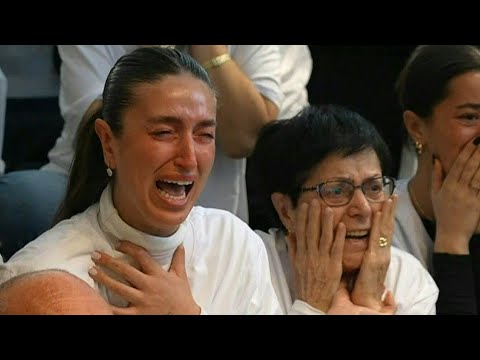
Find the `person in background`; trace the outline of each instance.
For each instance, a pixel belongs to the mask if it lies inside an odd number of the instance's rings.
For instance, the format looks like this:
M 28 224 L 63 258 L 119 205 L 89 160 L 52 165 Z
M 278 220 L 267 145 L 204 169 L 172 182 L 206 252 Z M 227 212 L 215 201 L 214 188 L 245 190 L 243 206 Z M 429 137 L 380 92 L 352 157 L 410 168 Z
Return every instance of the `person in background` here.
M 263 203 L 270 215 L 269 232 L 257 231 L 264 241 L 269 257 L 270 270 L 274 287 L 284 312 L 300 301 L 323 313 L 336 314 L 343 312 L 354 314 L 435 314 L 435 305 L 438 295 L 438 289 L 428 271 L 410 254 L 391 246 L 397 197 L 393 194 L 396 180 L 384 175 L 390 167 L 390 156 L 387 146 L 373 125 L 356 113 L 339 105 L 309 106 L 292 119 L 270 123 L 262 132 L 251 160 L 259 177 L 257 182 Z
M 246 158 L 253 150 L 260 128 L 271 120 L 293 115 L 309 102 L 306 90 L 312 67 L 312 62 L 308 47 L 304 45 L 183 45 L 178 47 L 189 53 L 204 66 L 219 92 L 219 99 L 216 160 L 211 175 L 199 200 L 198 205 L 228 210 L 248 222 L 248 211 L 245 175 L 246 167 Z M 143 45 L 58 45 L 61 61 L 61 80 L 59 100 L 60 108 L 65 124 L 60 136 L 49 153 L 49 163 L 39 171 L 20 173 L 4 192 L 17 194 L 5 207 L 5 212 L 18 213 L 18 207 L 29 204 L 23 215 L 26 232 L 3 220 L 0 223 L 0 232 L 5 234 L 4 239 L 17 239 L 4 244 L 0 251 L 7 259 L 22 246 L 50 227 L 55 213 L 64 194 L 74 151 L 74 136 L 82 117 L 100 99 L 104 83 L 110 70 L 119 58 Z M 27 209 L 33 209 L 49 216 L 30 216 Z M 43 188 L 41 184 L 49 184 L 49 191 L 36 191 Z M 23 183 L 22 190 L 15 187 L 15 183 Z
M 234 215 L 224 210 L 194 206 L 206 183 L 215 159 L 216 113 L 216 93 L 206 70 L 188 54 L 171 48 L 149 47 L 137 49 L 120 57 L 108 75 L 103 92 L 102 107 L 92 108 L 80 125 L 66 197 L 60 208 L 56 225 L 13 255 L 0 269 L 0 283 L 11 281 L 9 289 L 25 274 L 44 270 L 41 281 L 31 281 L 28 291 L 18 291 L 8 299 L 27 308 L 38 299 L 26 296 L 52 284 L 72 288 L 76 279 L 58 276 L 57 270 L 63 270 L 85 282 L 108 303 L 115 314 L 133 313 L 180 314 L 280 314 L 281 310 L 271 282 L 266 251 L 262 241 L 249 226 Z M 106 262 L 114 262 L 116 271 L 127 269 L 123 278 L 114 277 L 112 282 L 105 285 L 96 280 L 113 273 L 99 265 Z M 153 310 L 146 301 L 153 291 L 158 304 Z
M 437 308 L 438 314 L 478 314 L 480 306 L 480 169 L 480 51 L 473 45 L 421 45 L 413 51 L 398 78 L 397 91 L 403 111 L 404 124 L 416 148 L 418 156 L 418 169 L 412 178 L 399 181 L 397 189 L 399 200 L 395 229 L 394 244 L 417 257 L 432 274 L 440 290 Z
M 54 144 L 56 137 L 60 134 L 63 123 L 58 103 L 59 87 L 59 76 L 58 55 L 55 45 L 1 45 L 0 50 L 0 65 L 8 83 L 8 91 L 6 95 L 6 102 L 2 158 L 5 162 L 5 174 L 0 176 L 0 253 L 6 260 L 17 250 L 49 228 L 65 192 L 57 192 L 58 187 L 66 187 L 67 179 L 55 173 L 47 173 L 37 170 L 48 161 L 47 153 Z M 2 148 L 0 139 L 0 152 Z

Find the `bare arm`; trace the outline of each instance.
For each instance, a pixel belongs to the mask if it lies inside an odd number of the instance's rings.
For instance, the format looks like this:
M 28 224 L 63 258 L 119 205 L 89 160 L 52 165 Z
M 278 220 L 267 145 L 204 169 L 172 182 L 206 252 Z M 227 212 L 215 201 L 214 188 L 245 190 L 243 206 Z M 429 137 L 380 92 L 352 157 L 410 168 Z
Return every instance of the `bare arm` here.
M 11 279 L 0 286 L 0 314 L 23 315 L 75 315 L 79 314 L 90 315 L 111 315 L 112 313 L 108 304 L 95 290 L 82 280 L 66 272 L 59 270 L 45 270 L 21 275 Z
M 269 122 L 277 118 L 279 110 L 275 104 L 260 93 L 253 82 L 241 69 L 235 60 L 225 62 L 219 66 L 207 70 L 219 93 L 219 105 L 217 115 L 218 124 L 217 129 L 217 140 L 219 145 L 226 154 L 233 158 L 242 158 L 248 156 L 254 149 L 260 129 Z M 202 64 L 217 56 L 227 53 L 227 47 L 223 45 L 192 45 L 190 50 L 193 57 Z M 260 58 L 257 67 L 264 66 Z M 265 66 L 272 66 L 271 62 Z M 276 66 L 278 71 L 279 60 Z

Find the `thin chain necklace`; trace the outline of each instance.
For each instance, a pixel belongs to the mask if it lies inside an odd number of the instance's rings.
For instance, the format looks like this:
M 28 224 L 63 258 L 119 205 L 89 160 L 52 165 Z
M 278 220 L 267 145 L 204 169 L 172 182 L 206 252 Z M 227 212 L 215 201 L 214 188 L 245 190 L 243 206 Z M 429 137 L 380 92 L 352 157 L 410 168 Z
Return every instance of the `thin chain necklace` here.
M 408 191 L 413 204 L 415 209 L 417 210 L 421 218 L 428 220 L 432 222 L 436 222 L 434 221 L 436 220 L 426 215 L 425 211 L 423 210 L 415 196 L 412 188 L 411 181 L 409 181 L 408 186 Z

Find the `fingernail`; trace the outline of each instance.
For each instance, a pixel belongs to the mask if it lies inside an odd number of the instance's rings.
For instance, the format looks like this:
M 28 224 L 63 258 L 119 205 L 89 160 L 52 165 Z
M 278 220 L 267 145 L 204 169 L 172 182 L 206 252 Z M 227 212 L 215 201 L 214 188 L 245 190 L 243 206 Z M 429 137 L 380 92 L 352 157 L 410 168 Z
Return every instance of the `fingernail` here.
M 101 258 L 101 254 L 95 251 L 91 253 L 91 258 L 94 260 L 99 260 Z
M 93 267 L 91 267 L 88 271 L 89 274 L 93 276 L 97 275 L 97 270 Z
M 478 138 L 474 139 L 473 144 L 475 145 L 479 145 L 480 143 L 480 137 L 476 137 Z

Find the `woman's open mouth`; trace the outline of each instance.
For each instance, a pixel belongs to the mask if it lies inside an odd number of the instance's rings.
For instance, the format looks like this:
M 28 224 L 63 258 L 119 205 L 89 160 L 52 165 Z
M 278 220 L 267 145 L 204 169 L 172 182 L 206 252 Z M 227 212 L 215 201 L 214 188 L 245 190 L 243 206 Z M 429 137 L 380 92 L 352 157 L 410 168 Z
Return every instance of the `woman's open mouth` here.
M 165 180 L 156 180 L 156 186 L 160 194 L 164 197 L 168 199 L 175 200 L 182 200 L 186 198 L 191 190 L 193 186 L 194 182 L 192 181 L 187 181 Z
M 347 231 L 345 238 L 347 240 L 368 240 L 369 235 L 369 231 L 367 230 L 359 230 L 355 231 Z

